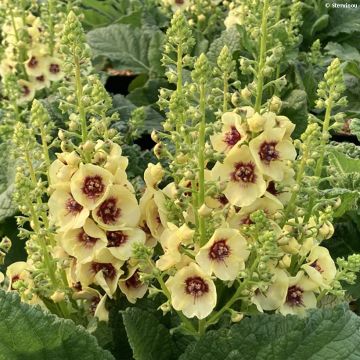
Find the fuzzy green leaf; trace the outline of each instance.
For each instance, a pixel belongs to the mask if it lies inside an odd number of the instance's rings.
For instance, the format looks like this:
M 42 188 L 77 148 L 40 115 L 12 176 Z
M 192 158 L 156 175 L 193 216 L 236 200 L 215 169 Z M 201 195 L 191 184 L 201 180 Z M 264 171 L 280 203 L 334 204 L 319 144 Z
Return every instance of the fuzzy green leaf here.
M 348 157 L 344 154 L 340 152 L 335 150 L 331 150 L 329 154 L 329 158 L 330 164 L 334 166 L 340 175 L 350 173 L 360 173 L 360 159 L 355 159 Z
M 328 309 L 316 310 L 310 313 L 309 317 L 302 319 L 296 316 L 268 315 L 260 315 L 245 319 L 228 329 L 223 329 L 209 332 L 194 345 L 190 346 L 180 360 L 191 360 L 195 359 L 208 360 L 255 360 L 319 360 L 328 359 L 335 360 L 360 359 L 360 318 L 353 313 L 344 306 L 339 306 L 334 309 Z
M 350 126 L 351 132 L 351 133 L 355 135 L 358 139 L 360 142 L 360 119 L 356 118 L 352 119 L 351 120 Z
M 359 7 L 355 9 L 332 9 L 330 13 L 330 22 L 327 33 L 328 36 L 334 37 L 342 33 L 350 34 L 360 31 L 360 24 L 359 20 L 360 13 L 360 9 Z
M 113 356 L 108 352 L 100 348 L 95 338 L 87 332 L 84 328 L 77 326 L 70 320 L 61 319 L 49 313 L 44 312 L 39 306 L 32 306 L 20 302 L 18 295 L 15 293 L 6 293 L 0 289 L 0 360 L 16 360 L 20 359 L 25 360 L 92 360 L 114 360 Z
M 126 24 L 115 24 L 106 27 L 100 28 L 90 31 L 87 35 L 87 40 L 93 51 L 94 57 L 101 56 L 105 56 L 111 60 L 115 68 L 119 70 L 130 70 L 137 74 L 142 73 L 146 73 L 159 72 L 161 68 L 160 61 L 160 56 L 155 55 L 160 50 L 164 35 L 158 30 L 154 30 L 147 27 L 139 28 L 135 28 Z
M 175 346 L 172 340 L 168 329 L 158 321 L 154 315 L 144 310 L 135 307 L 129 308 L 123 312 L 123 320 L 127 333 L 129 342 L 133 350 L 134 358 L 136 360 L 168 360 L 175 359 L 175 353 L 174 355 Z

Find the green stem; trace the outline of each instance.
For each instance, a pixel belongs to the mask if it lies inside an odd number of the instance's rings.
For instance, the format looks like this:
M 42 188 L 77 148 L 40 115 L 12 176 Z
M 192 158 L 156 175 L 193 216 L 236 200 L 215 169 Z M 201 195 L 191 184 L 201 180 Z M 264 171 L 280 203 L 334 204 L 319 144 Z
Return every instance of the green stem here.
M 260 112 L 262 101 L 264 81 L 264 75 L 263 73 L 266 59 L 267 43 L 267 20 L 269 4 L 269 0 L 264 0 L 263 11 L 262 13 L 261 32 L 260 48 L 259 55 L 259 61 L 257 75 L 257 87 L 255 107 L 255 112 Z
M 225 73 L 224 80 L 224 85 L 223 90 L 224 94 L 223 101 L 223 113 L 227 112 L 227 108 L 228 102 L 227 103 L 228 95 L 228 78 L 226 74 Z
M 199 319 L 198 328 L 198 333 L 200 337 L 204 335 L 205 334 L 206 326 L 206 321 L 205 319 L 201 319 L 200 321 Z
M 87 138 L 87 127 L 86 114 L 84 106 L 82 99 L 83 95 L 83 89 L 81 80 L 81 76 L 80 61 L 78 56 L 74 54 L 73 54 L 75 65 L 75 81 L 76 89 L 77 103 L 79 112 L 81 128 L 82 136 L 82 141 L 83 145 L 86 142 Z
M 199 183 L 198 202 L 198 209 L 204 204 L 205 200 L 205 139 L 206 117 L 206 95 L 205 84 L 200 84 L 200 109 L 201 117 L 199 131 L 199 151 L 198 155 L 199 169 L 198 179 Z M 205 220 L 203 216 L 199 216 L 199 222 L 200 244 L 202 246 L 206 243 L 205 228 Z
M 49 51 L 51 56 L 53 56 L 54 53 L 55 41 L 54 25 L 52 16 L 53 12 L 53 4 L 54 6 L 53 0 L 48 0 L 48 24 L 50 37 L 49 38 Z

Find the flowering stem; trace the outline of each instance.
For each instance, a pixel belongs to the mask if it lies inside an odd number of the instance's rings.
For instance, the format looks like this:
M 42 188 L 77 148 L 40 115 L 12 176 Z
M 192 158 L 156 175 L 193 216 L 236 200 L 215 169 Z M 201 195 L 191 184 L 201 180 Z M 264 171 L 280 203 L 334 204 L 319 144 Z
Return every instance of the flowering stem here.
M 82 142 L 85 143 L 87 139 L 87 126 L 85 109 L 82 101 L 83 93 L 81 78 L 80 61 L 78 56 L 74 54 L 73 54 L 75 65 L 75 75 L 77 103 L 79 111 L 81 127 L 82 137 Z
M 49 51 L 51 56 L 53 56 L 54 52 L 55 41 L 54 36 L 54 25 L 52 16 L 53 12 L 53 4 L 54 6 L 53 0 L 48 0 L 48 24 L 50 36 L 49 39 Z
M 269 0 L 264 0 L 263 10 L 262 15 L 261 34 L 258 69 L 257 74 L 257 86 L 255 108 L 255 112 L 260 112 L 261 107 L 262 103 L 263 88 L 264 84 L 264 72 L 263 74 L 265 63 L 266 58 L 267 32 L 267 18 L 268 14 Z
M 206 101 L 205 84 L 200 84 L 200 110 L 201 116 L 199 132 L 199 151 L 198 155 L 199 167 L 199 182 L 198 203 L 198 207 L 200 207 L 204 204 L 205 198 L 205 145 L 205 135 L 206 119 L 205 121 L 206 112 L 205 114 Z M 201 246 L 206 243 L 205 230 L 205 220 L 203 216 L 199 216 L 199 222 L 200 244 Z
M 228 90 L 228 78 L 225 74 L 224 79 L 224 85 L 223 90 L 224 94 L 223 99 L 223 113 L 227 112 L 227 108 Z

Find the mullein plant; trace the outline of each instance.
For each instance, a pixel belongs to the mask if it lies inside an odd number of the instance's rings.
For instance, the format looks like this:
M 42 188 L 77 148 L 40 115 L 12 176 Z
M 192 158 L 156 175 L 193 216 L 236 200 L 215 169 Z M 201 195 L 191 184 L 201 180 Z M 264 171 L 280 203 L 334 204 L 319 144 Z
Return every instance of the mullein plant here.
M 52 0 L 39 4 L 35 2 L 14 0 L 7 0 L 2 2 L 1 9 L 1 28 L 2 50 L 0 57 L 0 73 L 2 84 L 4 117 L 2 131 L 5 138 L 8 133 L 12 134 L 12 127 L 14 122 L 27 120 L 29 105 L 35 96 L 39 98 L 50 95 L 52 84 L 58 84 L 64 76 L 62 56 L 59 51 L 59 36 L 65 16 L 65 3 Z
M 146 189 L 140 201 L 141 216 L 140 225 L 146 233 L 146 245 L 135 245 L 135 256 L 140 264 L 140 278 L 150 285 L 150 295 L 161 293 L 167 300 L 160 308 L 165 312 L 175 312 L 179 317 L 181 331 L 195 336 L 202 335 L 208 327 L 215 324 L 227 312 L 233 321 L 240 321 L 244 315 L 268 311 L 305 316 L 307 309 L 319 307 L 324 297 L 345 296 L 340 282 L 353 282 L 360 267 L 360 255 L 334 261 L 322 243 L 333 236 L 332 213 L 340 203 L 339 198 L 325 199 L 321 194 L 320 187 L 330 129 L 338 126 L 339 117 L 333 114 L 334 107 L 344 105 L 345 99 L 341 96 L 344 86 L 339 60 L 334 60 L 327 70 L 324 81 L 319 84 L 317 105 L 319 109 L 326 109 L 324 120 L 312 118 L 301 140 L 293 141 L 291 136 L 295 126 L 287 117 L 278 115 L 282 102 L 275 94 L 264 102 L 265 75 L 264 49 L 270 40 L 267 36 L 269 1 L 261 1 L 262 19 L 258 53 L 263 55 L 253 62 L 255 96 L 247 96 L 245 105 L 238 104 L 238 97 L 232 104 L 230 91 L 235 64 L 226 46 L 218 58 L 217 68 L 211 67 L 204 53 L 195 59 L 189 56 L 194 43 L 191 30 L 182 12 L 176 12 L 168 29 L 163 58 L 169 82 L 176 86 L 176 90 L 161 89 L 159 105 L 166 113 L 163 131 L 153 132 L 152 137 L 156 144 L 154 152 L 161 162 L 149 165 L 144 175 Z M 221 82 L 222 103 L 218 101 L 212 85 Z M 191 80 L 184 81 L 184 69 L 191 70 Z M 208 122 L 210 111 L 216 113 L 216 122 Z M 214 111 L 214 104 L 223 104 Z
M 60 109 L 68 118 L 68 128 L 59 130 L 57 139 L 52 138 L 54 128 L 44 107 L 35 99 L 32 105 L 30 127 L 18 122 L 13 136 L 20 162 L 17 173 L 15 198 L 23 215 L 18 218 L 21 236 L 26 239 L 27 261 L 12 264 L 7 268 L 6 280 L 9 291 L 18 291 L 23 301 L 42 304 L 59 315 L 84 323 L 84 314 L 105 321 L 109 318 L 105 302 L 122 293 L 131 303 L 145 294 L 147 287 L 139 278 L 137 261 L 132 258 L 132 247 L 134 243 L 144 244 L 146 240 L 145 232 L 138 226 L 140 219 L 140 208 L 131 185 L 127 179 L 126 169 L 128 161 L 118 144 L 120 137 L 116 131 L 110 128 L 112 122 L 118 118 L 115 114 L 108 118 L 107 113 L 111 106 L 111 99 L 97 76 L 92 74 L 89 49 L 85 44 L 85 36 L 79 20 L 74 13 L 70 12 L 65 23 L 59 50 L 63 59 L 63 65 L 66 76 L 60 88 Z M 56 159 L 52 161 L 53 152 L 60 147 L 61 151 L 56 154 Z

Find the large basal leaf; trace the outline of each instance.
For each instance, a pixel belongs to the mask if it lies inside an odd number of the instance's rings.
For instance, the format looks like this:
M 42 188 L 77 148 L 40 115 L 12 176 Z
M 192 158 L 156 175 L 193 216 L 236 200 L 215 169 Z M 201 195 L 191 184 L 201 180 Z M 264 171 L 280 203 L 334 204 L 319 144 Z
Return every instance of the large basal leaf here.
M 126 24 L 115 24 L 106 27 L 100 28 L 90 31 L 87 35 L 87 40 L 93 51 L 94 56 L 104 56 L 108 58 L 112 61 L 114 67 L 119 70 L 130 70 L 137 74 L 142 73 L 158 73 L 161 69 L 159 54 L 164 36 L 159 30 L 154 30 L 147 27 L 139 28 L 135 28 Z
M 9 217 L 15 214 L 17 208 L 12 199 L 14 189 L 14 185 L 15 171 L 14 160 L 10 152 L 9 145 L 3 142 L 0 146 L 0 160 L 1 164 L 0 169 L 0 222 Z
M 138 308 L 132 307 L 123 312 L 123 319 L 129 342 L 133 351 L 134 360 L 169 360 L 176 359 L 175 350 L 175 345 L 172 340 L 168 329 L 158 321 L 155 316 L 147 311 Z
M 339 174 L 354 173 L 360 173 L 360 159 L 355 159 L 348 157 L 344 154 L 336 150 L 332 149 L 329 154 L 329 159 L 330 163 L 334 166 L 339 173 Z
M 351 133 L 355 135 L 358 139 L 360 142 L 360 119 L 356 118 L 352 119 L 351 120 L 350 127 Z
M 77 326 L 70 320 L 61 319 L 49 313 L 45 313 L 39 306 L 32 306 L 20 302 L 18 295 L 15 293 L 6 293 L 0 289 L 0 359 L 7 360 L 90 360 L 114 360 L 114 357 L 108 352 L 100 348 L 95 338 L 87 332 L 84 328 Z
M 320 309 L 313 311 L 305 320 L 295 316 L 269 315 L 261 315 L 245 319 L 228 329 L 209 332 L 194 345 L 190 346 L 180 360 L 264 360 L 350 360 L 360 359 L 360 318 L 349 310 L 345 305 L 330 309 Z
M 333 8 L 330 12 L 330 22 L 327 33 L 328 36 L 334 37 L 342 33 L 350 34 L 360 31 L 360 24 L 359 19 L 360 13 L 360 9 L 358 6 L 356 9 L 352 8 L 344 9 L 345 8 L 339 9 Z

